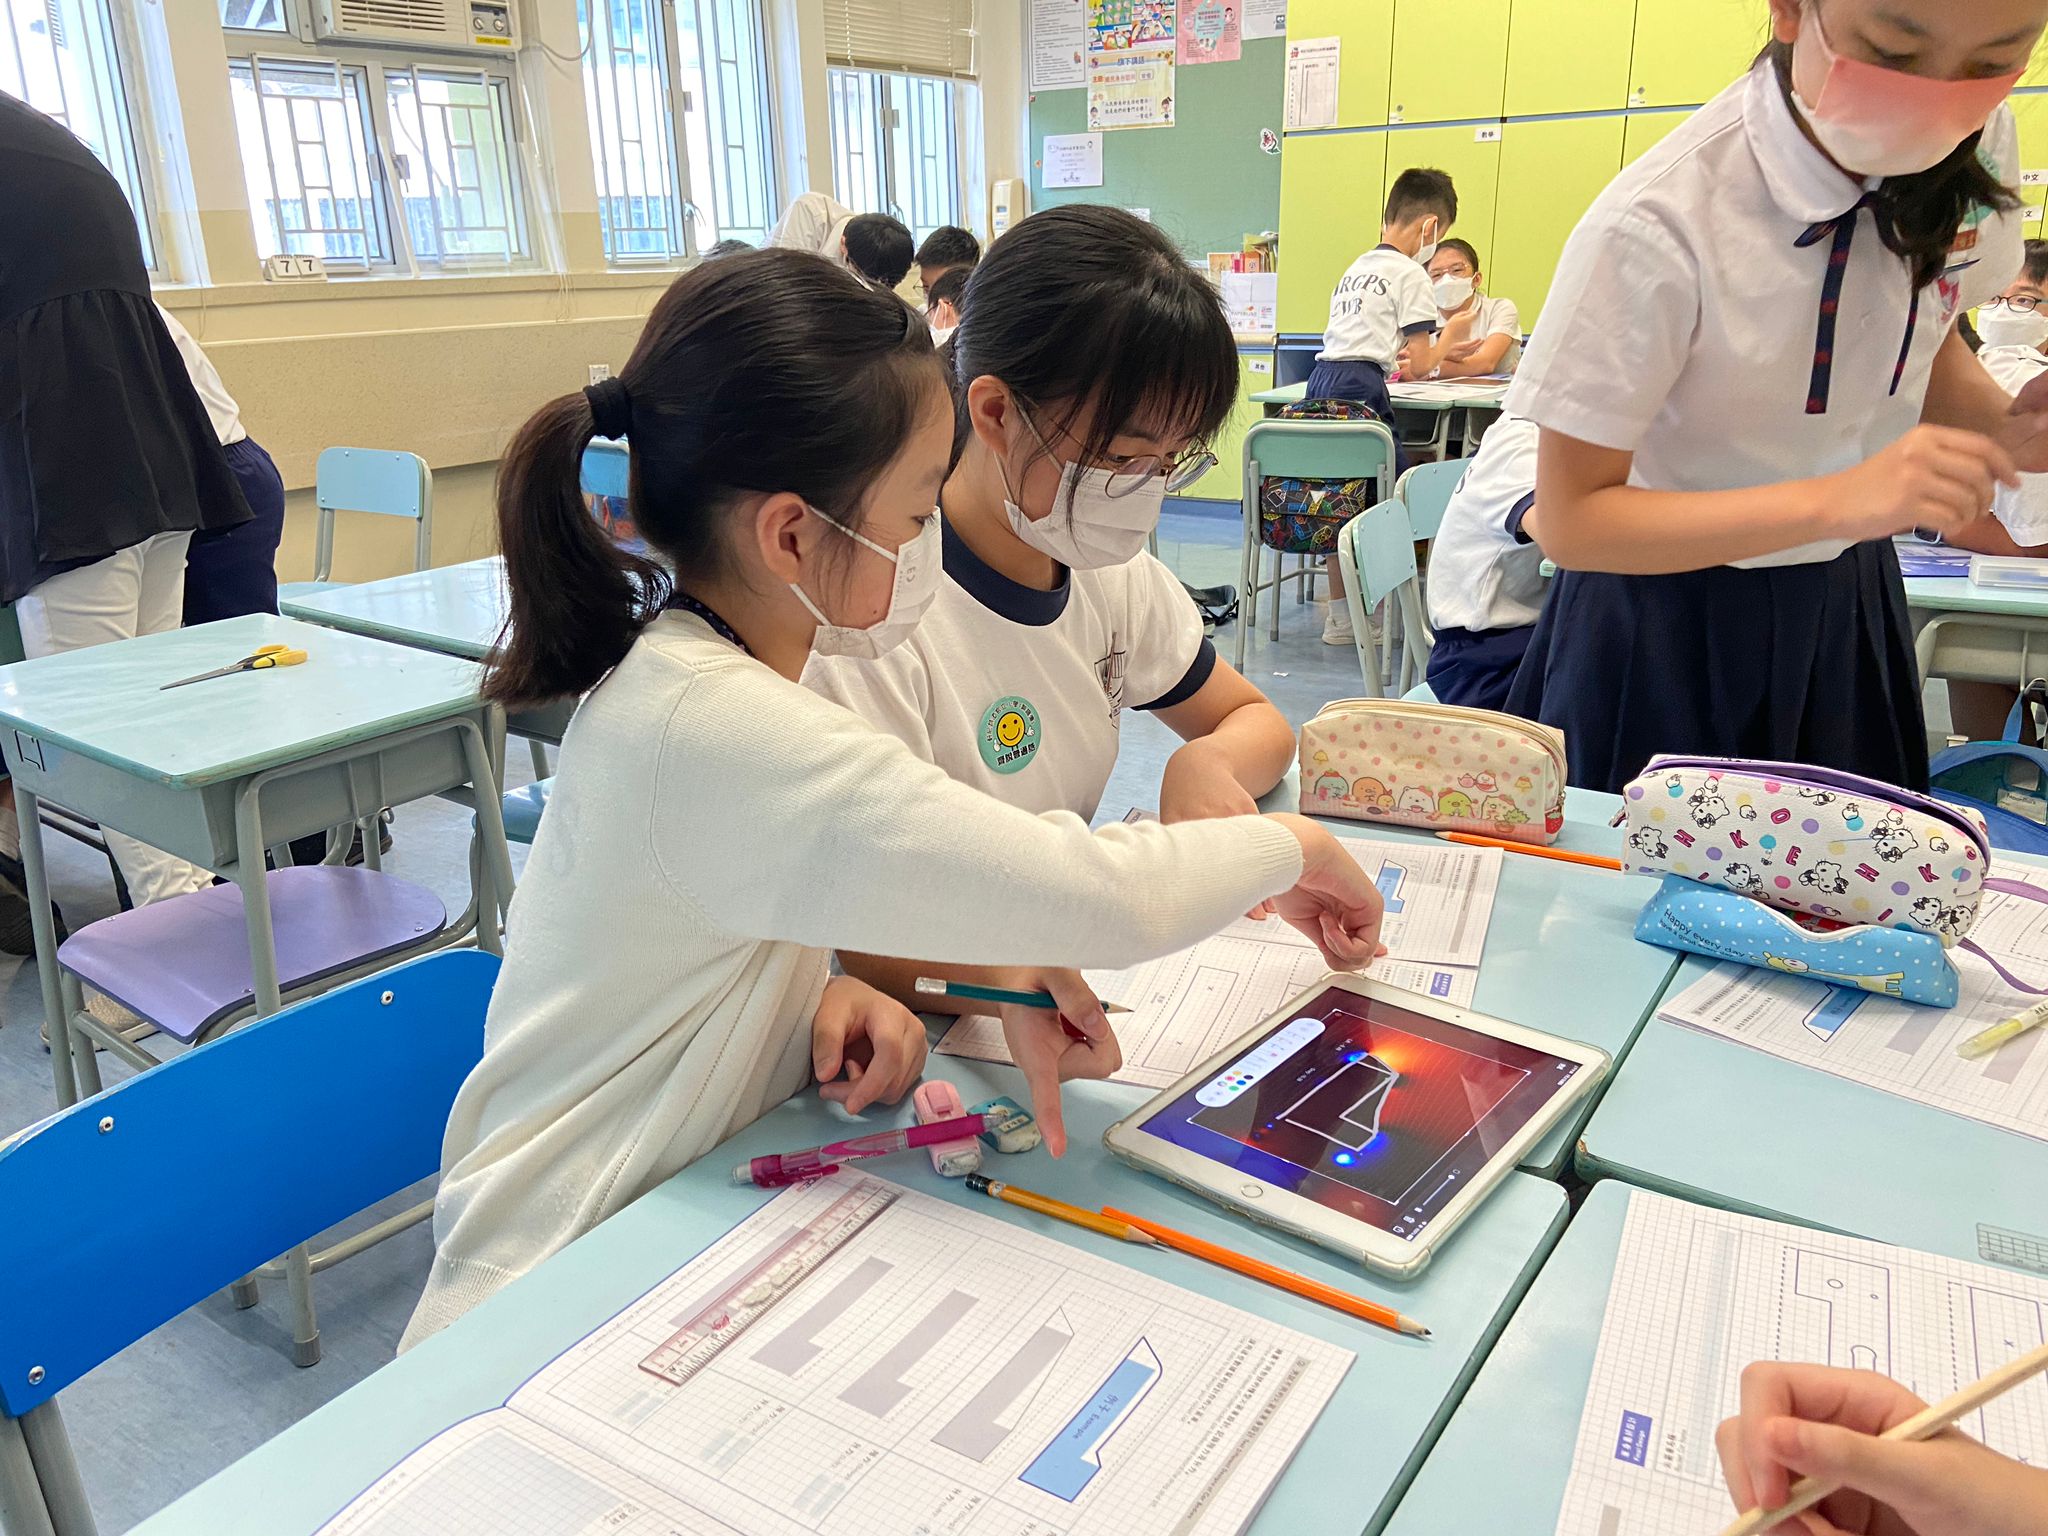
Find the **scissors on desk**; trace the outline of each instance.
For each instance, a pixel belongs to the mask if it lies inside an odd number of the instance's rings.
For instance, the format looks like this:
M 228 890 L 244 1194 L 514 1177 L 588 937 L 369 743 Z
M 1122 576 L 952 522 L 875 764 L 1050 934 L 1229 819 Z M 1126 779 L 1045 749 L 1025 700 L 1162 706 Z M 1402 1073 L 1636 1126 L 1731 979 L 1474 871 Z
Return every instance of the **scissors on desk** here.
M 278 644 L 270 644 L 258 648 L 254 653 L 232 664 L 162 685 L 159 691 L 242 672 L 294 666 L 304 663 L 308 658 L 308 652 Z

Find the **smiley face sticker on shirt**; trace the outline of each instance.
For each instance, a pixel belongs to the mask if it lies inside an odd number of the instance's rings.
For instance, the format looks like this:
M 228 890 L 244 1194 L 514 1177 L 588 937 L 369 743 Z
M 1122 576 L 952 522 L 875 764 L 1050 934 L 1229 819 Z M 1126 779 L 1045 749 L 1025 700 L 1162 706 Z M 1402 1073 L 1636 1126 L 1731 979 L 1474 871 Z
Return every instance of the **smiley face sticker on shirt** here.
M 983 714 L 978 733 L 979 752 L 985 764 L 996 773 L 1009 774 L 1021 771 L 1035 755 L 1040 745 L 1042 728 L 1039 713 L 1029 701 L 1017 696 L 1007 696 L 994 701 Z

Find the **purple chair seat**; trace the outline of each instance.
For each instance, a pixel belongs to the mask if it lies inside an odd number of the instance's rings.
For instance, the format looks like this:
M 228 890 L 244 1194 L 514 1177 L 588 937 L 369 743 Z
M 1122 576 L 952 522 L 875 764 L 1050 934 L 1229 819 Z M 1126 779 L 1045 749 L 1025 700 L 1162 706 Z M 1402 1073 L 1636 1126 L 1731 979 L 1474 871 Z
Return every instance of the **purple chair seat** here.
M 231 883 L 124 912 L 91 924 L 71 936 L 58 950 L 59 965 L 183 1043 L 190 1043 L 225 1016 L 252 1005 L 253 979 L 241 890 Z M 281 869 L 268 876 L 279 980 L 285 990 L 418 946 L 444 930 L 448 915 L 440 898 L 422 886 L 367 868 L 312 866 Z

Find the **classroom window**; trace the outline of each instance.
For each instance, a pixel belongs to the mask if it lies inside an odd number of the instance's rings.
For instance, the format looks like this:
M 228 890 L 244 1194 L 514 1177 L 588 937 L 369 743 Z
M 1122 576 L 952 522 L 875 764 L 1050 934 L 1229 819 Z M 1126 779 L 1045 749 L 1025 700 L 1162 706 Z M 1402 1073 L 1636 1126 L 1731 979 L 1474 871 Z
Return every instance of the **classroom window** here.
M 673 52 L 658 0 L 578 0 L 586 100 L 606 257 L 615 262 L 674 260 L 686 253 L 684 192 L 671 113 Z
M 360 273 L 497 269 L 530 262 L 534 254 L 513 64 L 404 56 L 350 46 L 332 49 L 306 43 L 287 0 L 218 0 L 230 56 L 230 86 L 259 254 L 319 254 L 333 268 Z
M 676 6 L 681 129 L 686 143 L 695 248 L 700 250 L 726 237 L 762 244 L 778 211 L 767 80 L 769 75 L 759 0 L 678 0 Z
M 434 265 L 507 265 L 528 255 L 525 216 L 517 167 L 510 82 L 481 72 L 413 66 L 383 70 L 390 126 L 392 174 L 415 261 Z
M 960 223 L 962 198 L 955 81 L 943 77 L 835 67 L 829 73 L 835 196 L 854 211 L 887 213 L 908 225 L 919 240 L 939 226 Z
M 389 267 L 394 261 L 387 196 L 372 148 L 375 138 L 366 71 L 323 60 L 252 57 L 230 65 L 230 85 L 259 256 L 281 253 L 319 255 L 335 268 Z
M 132 107 L 107 0 L 0 0 L 0 90 L 48 114 L 80 138 L 111 171 L 135 212 L 146 264 L 155 268 L 156 254 Z

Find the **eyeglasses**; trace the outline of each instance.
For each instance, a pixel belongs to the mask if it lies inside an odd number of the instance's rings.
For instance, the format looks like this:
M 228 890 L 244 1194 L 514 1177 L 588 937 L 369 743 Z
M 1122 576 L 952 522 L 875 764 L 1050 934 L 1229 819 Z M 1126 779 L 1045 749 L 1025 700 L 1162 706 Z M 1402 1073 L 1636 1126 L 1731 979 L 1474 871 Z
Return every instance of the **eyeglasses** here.
M 1104 490 L 1111 498 L 1122 498 L 1142 491 L 1156 476 L 1166 475 L 1166 494 L 1177 494 L 1195 483 L 1217 466 L 1219 458 L 1205 446 L 1194 446 L 1173 455 L 1147 454 L 1126 456 L 1104 455 L 1101 467 L 1111 471 Z M 1027 411 L 1019 411 L 1041 449 L 1051 456 L 1052 451 Z
M 1992 309 L 2002 306 L 2009 308 L 2014 312 L 2024 314 L 2034 312 L 2043 301 L 2041 297 L 2022 295 L 2008 297 L 1997 296 L 1983 302 L 1982 308 Z

